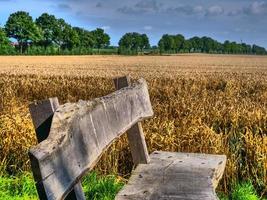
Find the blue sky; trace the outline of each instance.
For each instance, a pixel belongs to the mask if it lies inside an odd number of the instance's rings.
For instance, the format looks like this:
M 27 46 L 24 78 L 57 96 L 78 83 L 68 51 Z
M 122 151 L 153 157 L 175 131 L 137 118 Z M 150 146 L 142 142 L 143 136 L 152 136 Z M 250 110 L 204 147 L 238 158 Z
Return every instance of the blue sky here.
M 0 0 L 0 26 L 4 26 L 9 14 L 21 10 L 29 12 L 34 19 L 39 16 L 44 12 L 52 14 L 59 18 L 63 18 L 69 23 L 74 26 L 79 26 L 91 30 L 99 27 L 103 28 L 111 35 L 111 44 L 116 45 L 121 36 L 125 33 L 134 31 L 142 33 L 147 33 L 152 44 L 156 44 L 160 38 L 164 33 L 174 34 L 178 33 L 182 34 L 187 38 L 194 36 L 209 36 L 222 42 L 226 39 L 239 42 L 242 41 L 251 44 L 258 44 L 267 48 L 267 0 L 59 0 L 55 1 L 51 0 Z

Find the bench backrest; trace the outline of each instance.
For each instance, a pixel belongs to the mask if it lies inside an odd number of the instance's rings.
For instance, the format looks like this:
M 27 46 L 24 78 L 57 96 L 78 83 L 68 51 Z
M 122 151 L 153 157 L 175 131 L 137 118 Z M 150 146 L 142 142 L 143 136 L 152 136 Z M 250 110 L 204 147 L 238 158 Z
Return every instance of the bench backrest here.
M 47 138 L 36 146 L 30 149 L 29 153 L 33 171 L 39 196 L 42 199 L 64 199 L 85 173 L 94 167 L 104 150 L 117 138 L 126 131 L 130 129 L 132 133 L 130 137 L 137 133 L 142 140 L 138 140 L 143 149 L 140 149 L 141 158 L 138 162 L 142 162 L 142 156 L 145 157 L 143 163 L 147 162 L 147 150 L 143 140 L 143 136 L 139 122 L 144 119 L 152 116 L 153 112 L 148 93 L 147 85 L 144 79 L 140 79 L 136 83 L 104 97 L 98 98 L 92 101 L 80 101 L 77 103 L 68 103 L 57 107 L 56 111 L 53 116 L 49 134 Z M 136 154 L 136 148 L 131 152 Z M 120 87 L 118 82 L 117 87 Z

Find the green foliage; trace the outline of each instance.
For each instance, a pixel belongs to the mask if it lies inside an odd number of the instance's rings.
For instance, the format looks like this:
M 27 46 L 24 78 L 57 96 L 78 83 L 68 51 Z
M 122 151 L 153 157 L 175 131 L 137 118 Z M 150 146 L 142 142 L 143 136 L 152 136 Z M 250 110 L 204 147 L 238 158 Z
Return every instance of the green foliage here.
M 183 47 L 185 40 L 184 36 L 180 34 L 176 35 L 170 35 L 166 34 L 164 35 L 163 35 L 158 44 L 160 49 L 160 52 L 163 53 L 163 52 L 176 53 L 180 52 Z
M 52 46 L 55 44 L 58 46 L 58 54 L 62 54 L 66 55 L 73 54 L 92 54 L 92 48 L 96 48 L 100 50 L 100 49 L 108 47 L 110 43 L 110 39 L 109 35 L 104 32 L 104 30 L 99 28 L 91 32 L 85 29 L 77 27 L 72 27 L 67 23 L 66 23 L 64 19 L 56 19 L 55 16 L 44 13 L 40 17 L 36 19 L 36 24 L 43 30 L 44 34 L 44 40 L 40 44 L 45 47 Z M 45 50 L 46 53 L 43 52 L 43 54 L 48 54 Z
M 33 43 L 38 42 L 42 39 L 42 30 L 39 28 L 37 26 L 33 21 L 32 17 L 26 12 L 22 11 L 18 11 L 10 15 L 6 23 L 5 28 L 8 37 L 15 38 L 18 42 L 20 47 L 20 51 L 21 53 L 25 50 L 27 49 L 29 43 Z
M 118 54 L 118 49 L 116 48 L 106 48 L 102 49 L 92 49 L 92 54 L 97 55 L 113 55 Z
M 0 176 L 0 200 L 26 200 L 31 199 L 33 200 L 38 199 L 37 192 L 35 188 L 35 184 L 32 176 L 29 172 L 24 172 L 19 175 L 15 176 Z M 115 178 L 115 176 L 106 176 L 102 177 L 98 175 L 94 172 L 93 172 L 86 176 L 85 176 L 82 182 L 83 190 L 85 194 L 87 199 L 94 200 L 113 200 L 120 189 L 123 187 L 124 183 Z M 221 193 L 218 195 L 220 200 L 261 200 L 257 195 L 256 191 L 250 181 L 248 181 L 234 186 L 231 193 L 228 197 Z
M 13 54 L 15 53 L 15 49 L 12 47 L 8 38 L 6 35 L 5 31 L 1 28 L 0 29 L 0 55 L 4 55 Z
M 43 13 L 41 16 L 36 19 L 36 25 L 40 28 L 42 29 L 44 38 L 43 39 L 40 43 L 46 47 L 50 45 L 52 45 L 53 42 L 55 42 L 55 33 L 58 31 L 55 29 L 59 28 L 57 26 L 57 20 L 55 16 L 54 15 L 50 15 L 47 13 Z
M 93 34 L 89 31 L 82 28 L 76 27 L 74 27 L 74 29 L 77 33 L 79 37 L 80 43 L 80 47 L 87 48 L 93 48 L 95 44 L 95 42 Z
M 202 53 L 214 53 L 237 54 L 255 54 L 262 55 L 267 54 L 265 48 L 255 45 L 252 46 L 244 43 L 239 44 L 235 42 L 231 42 L 227 40 L 223 43 L 223 44 L 209 37 L 203 36 L 205 37 L 194 37 L 187 40 L 181 35 L 180 34 L 176 35 L 172 35 L 164 34 L 160 40 L 158 44 L 160 51 L 160 53 L 180 53 L 178 52 L 185 53 L 191 52 Z
M 214 53 L 237 54 L 252 54 L 265 55 L 267 52 L 265 48 L 255 45 L 249 45 L 244 43 L 240 43 L 225 41 L 223 44 L 209 37 L 195 37 L 187 39 L 181 34 L 174 35 L 164 34 L 158 43 L 158 47 L 154 48 L 150 47 L 149 39 L 147 35 L 134 32 L 123 35 L 119 42 L 119 48 L 114 51 L 109 50 L 110 40 L 110 36 L 101 28 L 91 31 L 78 27 L 73 27 L 63 19 L 58 19 L 53 15 L 46 13 L 44 13 L 40 16 L 34 22 L 30 14 L 21 10 L 10 15 L 6 23 L 4 33 L 0 28 L 0 54 L 12 55 L 17 53 L 29 55 L 71 55 L 102 54 L 120 54 L 133 55 L 142 54 L 185 53 Z M 15 48 L 8 44 L 7 37 L 12 38 L 17 40 L 18 44 Z M 92 49 L 98 49 L 96 51 Z
M 265 48 L 255 45 L 253 45 L 251 50 L 253 54 L 257 54 L 262 55 L 266 54 L 266 52 Z
M 172 35 L 164 34 L 158 43 L 159 48 L 161 53 L 166 52 L 171 53 L 175 53 L 174 51 L 175 47 L 175 43 L 174 38 Z
M 79 37 L 76 31 L 70 26 L 66 26 L 66 27 L 63 32 L 63 45 L 62 43 L 61 48 L 65 49 L 69 49 L 70 50 L 74 48 L 75 47 L 79 46 L 80 41 L 79 38 Z
M 6 35 L 5 31 L 1 28 L 0 29 L 0 45 L 2 46 L 6 45 L 10 45 L 10 43 L 7 36 Z
M 94 41 L 94 47 L 98 49 L 104 48 L 109 46 L 110 44 L 110 36 L 104 32 L 104 30 L 100 28 L 98 28 L 90 33 L 92 34 Z
M 145 49 L 149 49 L 150 48 L 150 44 L 148 36 L 145 34 L 141 34 L 140 38 L 141 36 L 141 43 L 139 47 L 140 47 L 141 51 L 143 51 Z
M 139 51 L 144 52 L 142 51 L 146 48 L 150 48 L 149 39 L 146 34 L 141 34 L 134 32 L 132 33 L 127 33 L 124 35 L 122 37 L 119 42 L 119 53 L 122 54 L 127 54 L 129 55 L 134 54 L 138 54 Z
M 253 186 L 251 182 L 249 181 L 250 182 L 245 182 L 237 185 L 235 186 L 232 193 L 231 194 L 231 199 L 236 200 L 259 200 L 259 196 L 258 198 L 256 191 Z
M 122 187 L 123 185 L 123 183 L 118 181 L 114 176 L 98 177 L 96 173 L 91 173 L 90 175 L 85 177 L 83 181 L 83 189 L 87 198 L 87 199 L 94 200 L 112 200 L 116 197 L 115 196 Z
M 248 45 L 244 43 L 240 44 L 239 44 L 235 42 L 231 42 L 227 40 L 226 40 L 223 45 L 223 52 L 229 54 L 234 54 L 239 53 L 248 54 L 257 53 L 255 52 L 254 52 L 251 46 L 252 45 Z M 266 50 L 263 47 L 264 51 Z
M 218 195 L 220 200 L 260 200 L 254 187 L 251 181 L 247 181 L 249 182 L 245 182 L 238 184 L 236 184 L 233 188 L 229 197 L 225 196 L 224 194 L 220 194 Z
M 229 200 L 229 199 L 225 194 L 221 193 L 219 193 L 218 196 L 220 200 Z
M 70 28 L 69 25 L 70 27 L 70 25 L 66 23 L 64 19 L 57 19 L 56 22 L 56 26 L 54 34 L 54 42 L 60 47 L 64 46 L 64 40 L 66 41 L 65 35 L 63 34 L 66 34 Z
M 21 174 L 16 176 L 0 176 L 0 199 L 3 200 L 37 200 L 38 198 L 37 192 L 35 188 L 35 184 L 32 176 L 29 172 L 25 172 Z M 92 173 L 84 177 L 82 185 L 87 199 L 94 200 L 113 200 L 118 191 L 122 188 L 123 184 L 120 180 L 119 182 L 114 176 L 99 177 L 94 171 Z
M 182 52 L 183 53 L 187 53 L 191 52 L 192 46 L 192 45 L 191 41 L 187 40 L 185 40 L 182 45 L 181 53 Z
M 174 47 L 176 52 L 178 52 L 182 49 L 183 45 L 183 44 L 185 40 L 184 36 L 180 34 L 173 36 L 174 40 Z
M 32 177 L 31 174 L 27 173 L 23 173 L 23 174 L 16 176 L 4 176 L 0 177 L 0 199 L 3 200 L 23 200 L 34 199 L 38 200 L 34 182 Z

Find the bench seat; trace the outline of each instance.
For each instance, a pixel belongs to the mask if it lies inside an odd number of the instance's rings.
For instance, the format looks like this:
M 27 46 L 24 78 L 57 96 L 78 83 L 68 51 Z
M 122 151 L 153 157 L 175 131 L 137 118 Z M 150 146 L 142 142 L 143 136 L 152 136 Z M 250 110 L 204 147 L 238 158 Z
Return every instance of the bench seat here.
M 133 172 L 127 185 L 120 191 L 116 197 L 116 200 L 183 200 L 211 200 L 218 199 L 215 192 L 217 185 L 223 174 L 226 162 L 226 156 L 222 155 L 199 154 L 195 153 L 180 153 L 156 151 L 150 155 L 150 160 L 149 164 L 139 164 Z

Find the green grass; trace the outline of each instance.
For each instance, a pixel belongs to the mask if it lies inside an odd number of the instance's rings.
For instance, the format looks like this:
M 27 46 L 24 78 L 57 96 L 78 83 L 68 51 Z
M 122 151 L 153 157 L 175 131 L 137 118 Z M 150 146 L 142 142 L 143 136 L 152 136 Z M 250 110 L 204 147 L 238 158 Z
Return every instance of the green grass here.
M 220 199 L 221 200 L 260 200 L 255 189 L 250 181 L 246 181 L 248 182 L 239 183 L 241 184 L 236 184 L 233 188 L 231 193 L 228 197 L 222 194 L 219 195 Z
M 115 196 L 122 187 L 123 185 L 123 183 L 117 180 L 116 180 L 115 176 L 112 176 L 98 177 L 96 173 L 91 173 L 90 175 L 85 177 L 83 180 L 83 190 L 85 193 L 87 199 L 94 200 L 112 200 L 116 197 Z
M 15 177 L 7 176 L 0 176 L 0 199 L 3 200 L 36 200 L 38 199 L 32 175 L 26 172 Z M 107 176 L 103 177 L 99 176 L 94 172 L 86 176 L 83 180 L 83 189 L 85 193 L 87 199 L 94 200 L 113 200 L 118 191 L 122 188 L 123 182 L 117 180 L 115 176 Z
M 256 191 L 253 186 L 251 182 L 246 182 L 244 183 L 238 184 L 234 189 L 234 190 L 231 195 L 232 199 L 235 200 L 259 200 L 259 196 L 258 198 Z
M 30 173 L 24 173 L 20 175 L 15 177 L 7 176 L 1 176 L 0 179 L 0 199 L 3 200 L 19 200 L 38 199 L 37 197 L 37 193 L 35 187 L 33 179 Z
M 0 176 L 0 200 L 36 200 L 38 199 L 32 175 L 27 172 L 21 174 L 16 176 Z M 105 177 L 97 175 L 97 173 L 93 172 L 86 176 L 85 176 L 82 183 L 85 194 L 87 199 L 94 200 L 113 200 L 118 192 L 123 186 L 123 182 L 118 180 L 115 176 L 105 176 Z M 220 200 L 261 200 L 257 195 L 256 191 L 250 181 L 247 182 L 241 183 L 234 186 L 231 193 L 228 197 L 222 194 L 219 194 Z

